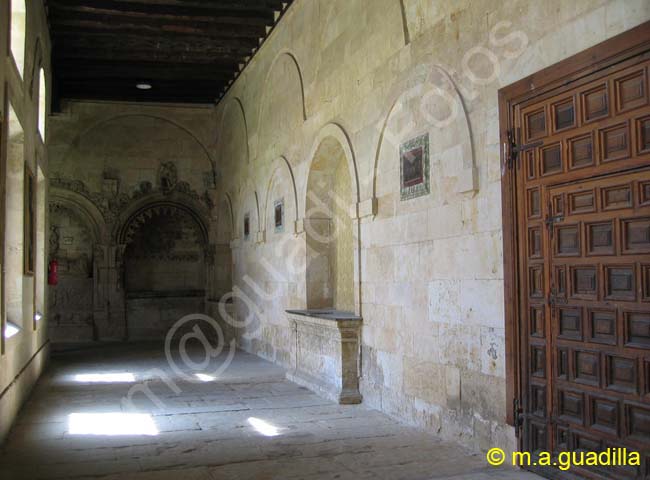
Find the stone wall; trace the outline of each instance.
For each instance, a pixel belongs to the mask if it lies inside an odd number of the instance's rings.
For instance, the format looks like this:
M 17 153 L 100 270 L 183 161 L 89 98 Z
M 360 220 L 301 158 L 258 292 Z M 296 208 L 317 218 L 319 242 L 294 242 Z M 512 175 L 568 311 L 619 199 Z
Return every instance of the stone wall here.
M 63 305 L 59 314 L 62 321 L 51 325 L 52 338 L 59 342 L 126 340 L 163 338 L 175 321 L 187 314 L 205 312 L 204 297 L 215 297 L 218 282 L 214 281 L 216 201 L 213 134 L 214 112 L 210 107 L 165 106 L 94 102 L 69 102 L 51 119 L 48 146 L 50 162 L 50 208 L 59 213 L 52 216 L 50 242 L 58 235 L 56 250 L 50 252 L 50 257 L 61 264 L 61 284 L 50 289 L 51 302 L 81 297 L 81 293 L 90 291 L 90 305 L 84 304 L 86 317 L 77 321 L 79 328 L 71 328 L 66 319 L 75 316 L 76 305 Z M 87 267 L 85 276 L 75 275 L 71 282 L 68 265 L 77 265 L 83 258 Z M 84 255 L 79 255 L 75 243 L 84 244 Z
M 497 89 L 650 19 L 650 4 L 642 0 L 523 1 L 297 0 L 217 107 L 217 158 L 220 197 L 232 222 L 234 297 L 239 320 L 248 324 L 237 333 L 243 348 L 287 366 L 291 339 L 284 309 L 306 307 L 307 186 L 316 153 L 323 143 L 342 149 L 352 181 L 349 193 L 353 235 L 354 310 L 363 316 L 361 387 L 365 404 L 478 448 L 494 445 L 513 446 L 513 429 L 504 424 L 506 417 L 501 204 Z M 416 188 L 401 185 L 400 146 L 423 135 L 429 138 L 427 180 Z M 272 214 L 273 201 L 268 201 L 277 175 L 284 177 L 287 227 L 281 234 L 273 231 L 264 220 Z M 251 234 L 243 238 L 244 216 L 249 215 Z
M 49 257 L 58 261 L 58 285 L 48 286 L 48 323 L 49 337 L 52 342 L 67 342 L 90 341 L 94 338 L 93 323 L 93 297 L 94 293 L 93 268 L 94 241 L 90 228 L 79 213 L 58 203 L 52 203 L 50 208 Z
M 21 8 L 17 16 L 20 21 L 11 28 L 9 2 L 0 3 L 0 50 L 3 54 L 0 63 L 0 161 L 2 176 L 0 191 L 0 206 L 5 222 L 1 229 L 2 267 L 1 285 L 0 350 L 0 442 L 4 439 L 21 407 L 44 368 L 48 355 L 47 329 L 48 315 L 45 289 L 47 201 L 46 181 L 48 173 L 47 153 L 43 144 L 44 127 L 39 134 L 39 104 L 46 105 L 43 101 L 50 84 L 49 39 L 44 9 L 41 2 L 26 2 L 15 1 L 13 6 Z M 24 192 L 26 171 L 34 176 L 33 268 L 31 272 L 25 269 L 25 247 L 24 226 L 25 211 Z M 20 329 L 9 339 L 2 335 L 9 323 Z M 40 68 L 45 72 L 45 85 L 40 84 Z M 43 317 L 37 322 L 34 317 L 38 311 Z M 40 111 L 41 122 L 48 111 Z M 13 44 L 10 49 L 7 42 L 10 38 Z

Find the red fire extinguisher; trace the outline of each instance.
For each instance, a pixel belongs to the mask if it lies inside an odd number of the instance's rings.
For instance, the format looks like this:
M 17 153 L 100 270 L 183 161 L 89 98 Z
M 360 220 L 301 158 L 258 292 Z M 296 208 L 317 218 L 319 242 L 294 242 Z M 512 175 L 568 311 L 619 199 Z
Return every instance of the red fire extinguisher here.
M 48 284 L 51 285 L 57 285 L 58 283 L 58 261 L 56 260 L 52 260 L 49 262 L 48 273 Z

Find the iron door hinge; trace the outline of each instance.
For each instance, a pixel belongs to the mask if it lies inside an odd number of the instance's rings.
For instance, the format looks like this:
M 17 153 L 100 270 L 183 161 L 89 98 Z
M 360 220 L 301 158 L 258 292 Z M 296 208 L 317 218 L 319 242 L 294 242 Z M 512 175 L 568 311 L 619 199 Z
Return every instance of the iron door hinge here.
M 539 141 L 521 145 L 520 142 L 520 128 L 518 127 L 515 129 L 507 131 L 507 165 L 509 169 L 513 169 L 519 158 L 519 154 L 529 149 L 543 145 L 543 141 Z
M 507 130 L 507 167 L 509 170 L 512 169 L 517 159 L 518 153 L 518 148 L 514 132 L 513 130 Z

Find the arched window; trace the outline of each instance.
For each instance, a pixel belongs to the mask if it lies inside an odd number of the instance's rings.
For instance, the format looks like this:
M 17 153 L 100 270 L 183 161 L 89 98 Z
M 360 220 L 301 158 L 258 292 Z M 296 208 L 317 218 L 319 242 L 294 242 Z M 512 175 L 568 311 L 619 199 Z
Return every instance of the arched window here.
M 39 74 L 39 91 L 38 122 L 38 129 L 42 139 L 45 143 L 45 136 L 47 109 L 47 95 L 48 95 L 44 69 L 41 66 Z
M 25 53 L 25 41 L 26 19 L 26 13 L 25 0 L 11 0 L 11 52 L 18 69 L 21 78 L 23 77 Z

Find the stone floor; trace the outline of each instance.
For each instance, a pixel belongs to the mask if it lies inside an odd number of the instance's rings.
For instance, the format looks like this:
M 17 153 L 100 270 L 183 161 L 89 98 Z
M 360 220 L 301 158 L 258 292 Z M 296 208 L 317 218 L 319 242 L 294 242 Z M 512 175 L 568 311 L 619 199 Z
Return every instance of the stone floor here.
M 192 372 L 187 366 L 174 371 L 166 359 L 162 345 L 138 344 L 75 351 L 55 356 L 0 452 L 0 479 L 135 479 L 139 480 L 296 479 L 492 479 L 537 479 L 534 475 L 507 468 L 499 469 L 487 465 L 483 456 L 470 453 L 457 445 L 442 443 L 433 436 L 403 425 L 378 412 L 360 406 L 341 406 L 322 399 L 307 390 L 285 380 L 282 368 L 239 351 L 224 372 L 214 374 L 217 367 L 225 363 L 223 356 L 205 366 L 201 382 L 184 377 Z M 202 352 L 175 359 L 176 364 L 202 363 L 203 356 Z M 130 390 L 132 402 L 124 401 Z

